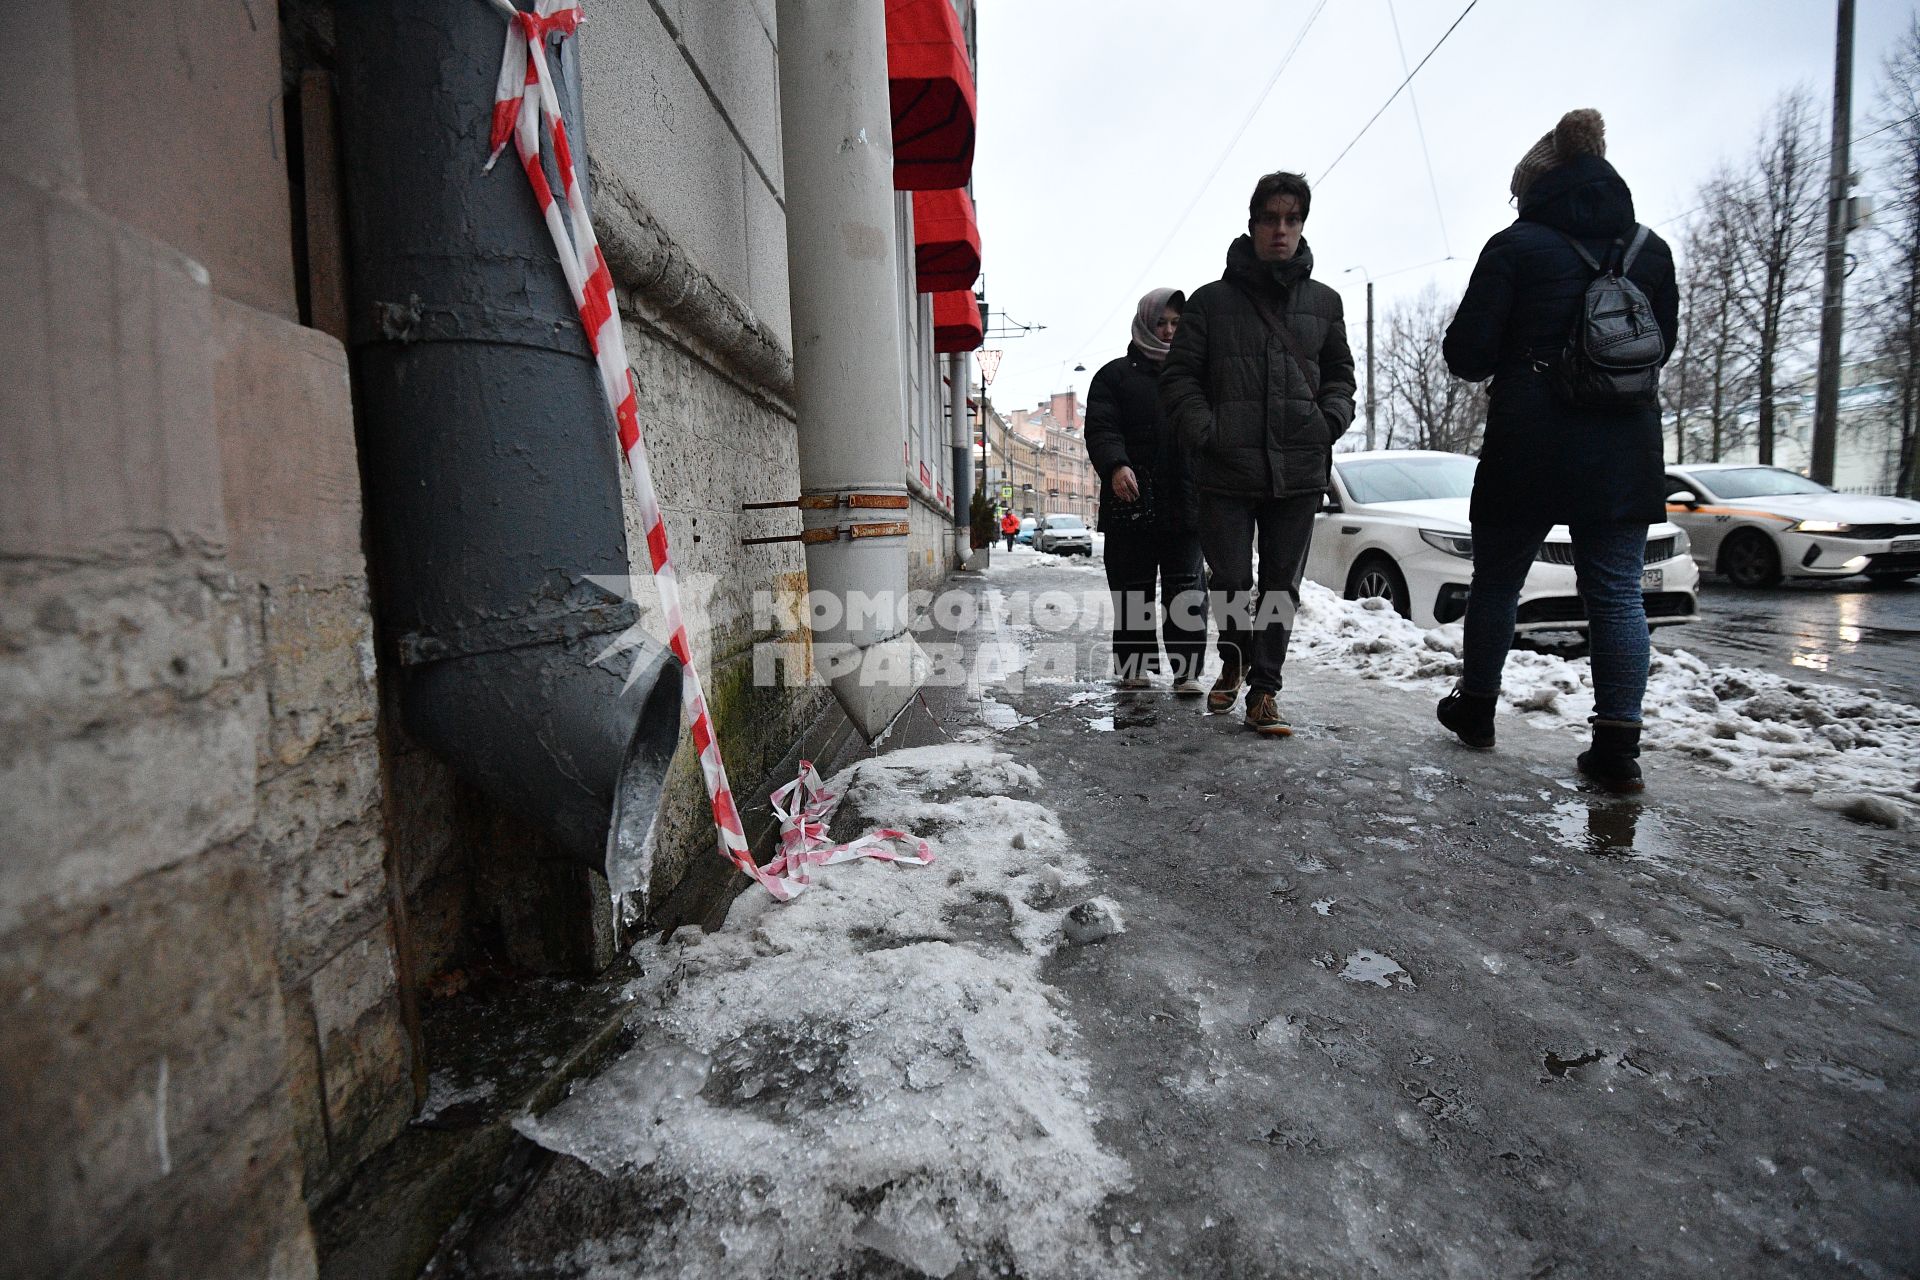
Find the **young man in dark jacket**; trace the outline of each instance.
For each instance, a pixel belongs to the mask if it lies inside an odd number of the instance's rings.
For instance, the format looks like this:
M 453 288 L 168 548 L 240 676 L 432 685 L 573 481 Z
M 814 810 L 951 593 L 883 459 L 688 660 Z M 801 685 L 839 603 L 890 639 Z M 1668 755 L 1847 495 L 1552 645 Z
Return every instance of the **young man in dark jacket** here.
M 1451 372 L 1472 382 L 1492 378 L 1487 428 L 1472 497 L 1473 575 L 1464 627 L 1465 659 L 1460 687 L 1439 706 L 1439 719 L 1471 747 L 1490 748 L 1502 667 L 1513 636 L 1517 597 L 1546 532 L 1557 523 L 1571 528 L 1579 592 L 1587 609 L 1595 710 L 1592 748 L 1578 759 L 1582 772 L 1612 790 L 1639 791 L 1638 746 L 1650 655 L 1641 584 L 1647 527 L 1665 516 L 1660 411 L 1656 400 L 1604 407 L 1576 405 L 1556 390 L 1554 376 L 1594 273 L 1571 241 L 1604 266 L 1617 267 L 1637 230 L 1631 191 L 1605 158 L 1604 125 L 1597 111 L 1572 111 L 1522 159 L 1511 180 L 1519 218 L 1485 245 L 1443 346 Z M 1678 296 L 1671 250 L 1657 235 L 1646 236 L 1625 277 L 1643 291 L 1670 356 L 1677 331 Z
M 1331 447 L 1354 417 L 1355 374 L 1338 292 L 1311 278 L 1312 255 L 1302 233 L 1311 203 L 1308 183 L 1300 174 L 1277 172 L 1260 178 L 1249 202 L 1248 233 L 1229 245 L 1224 276 L 1191 295 L 1159 381 L 1161 403 L 1193 460 L 1202 543 L 1216 599 L 1222 670 L 1207 698 L 1210 711 L 1227 712 L 1247 683 L 1246 725 L 1268 736 L 1291 733 L 1276 700 L 1314 520 L 1330 480 Z M 1256 590 L 1253 551 L 1258 544 L 1258 581 Z

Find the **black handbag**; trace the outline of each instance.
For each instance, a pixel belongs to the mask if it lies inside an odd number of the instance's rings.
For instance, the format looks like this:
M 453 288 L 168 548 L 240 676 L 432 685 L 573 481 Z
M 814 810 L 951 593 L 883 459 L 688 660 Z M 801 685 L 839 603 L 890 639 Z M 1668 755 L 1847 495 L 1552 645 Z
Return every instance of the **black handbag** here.
M 1154 515 L 1154 508 L 1151 478 L 1135 469 L 1135 476 L 1139 491 L 1139 497 L 1131 502 L 1123 502 L 1113 495 L 1109 485 L 1109 492 L 1101 507 L 1101 525 L 1105 531 L 1144 529 L 1151 525 Z

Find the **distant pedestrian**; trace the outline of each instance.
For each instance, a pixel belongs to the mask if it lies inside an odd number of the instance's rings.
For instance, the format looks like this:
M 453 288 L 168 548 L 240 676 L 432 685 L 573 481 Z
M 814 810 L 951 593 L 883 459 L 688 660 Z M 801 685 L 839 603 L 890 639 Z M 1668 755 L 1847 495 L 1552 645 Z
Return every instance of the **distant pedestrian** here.
M 1222 279 L 1199 288 L 1189 301 L 1160 378 L 1160 401 L 1192 457 L 1202 543 L 1218 616 L 1221 671 L 1207 697 L 1210 711 L 1229 711 L 1247 683 L 1246 725 L 1266 735 L 1290 734 L 1276 702 L 1314 520 L 1330 480 L 1331 448 L 1353 419 L 1355 376 L 1339 293 L 1311 277 L 1314 258 L 1302 234 L 1311 203 L 1308 182 L 1299 173 L 1275 172 L 1260 178 L 1249 202 L 1248 233 L 1231 242 Z
M 1005 540 L 1007 550 L 1011 551 L 1015 545 L 1015 541 L 1021 526 L 1021 520 L 1009 509 L 1003 514 L 1000 524 L 1000 530 Z
M 1485 439 L 1472 497 L 1473 575 L 1466 614 L 1464 670 L 1459 687 L 1438 706 L 1438 719 L 1470 746 L 1489 749 L 1504 660 L 1513 638 L 1518 595 L 1547 531 L 1557 523 L 1570 526 L 1579 594 L 1585 603 L 1595 700 L 1591 748 L 1578 759 L 1579 770 L 1609 790 L 1638 791 L 1644 784 L 1637 759 L 1650 654 L 1641 582 L 1648 525 L 1664 519 L 1663 449 L 1654 370 L 1671 353 L 1677 329 L 1678 298 L 1672 256 L 1664 240 L 1637 224 L 1630 189 L 1605 158 L 1604 123 L 1596 110 L 1571 111 L 1521 159 L 1511 178 L 1518 219 L 1486 244 L 1444 343 L 1446 362 L 1456 375 L 1474 382 L 1492 377 Z M 1650 367 L 1627 387 L 1594 387 L 1587 343 L 1590 286 L 1616 299 L 1598 317 L 1614 343 L 1651 347 Z M 1621 273 L 1633 289 L 1613 286 L 1609 272 Z
M 1163 363 L 1179 325 L 1186 296 L 1178 290 L 1160 287 L 1139 299 L 1127 354 L 1105 364 L 1090 381 L 1084 442 L 1102 482 L 1098 528 L 1106 534 L 1104 560 L 1114 608 L 1113 657 L 1120 689 L 1146 688 L 1162 642 L 1175 693 L 1197 695 L 1205 691 L 1199 680 L 1205 649 L 1207 618 L 1197 514 L 1188 461 L 1160 407 L 1157 390 Z M 1156 593 L 1164 614 L 1158 639 L 1154 627 Z

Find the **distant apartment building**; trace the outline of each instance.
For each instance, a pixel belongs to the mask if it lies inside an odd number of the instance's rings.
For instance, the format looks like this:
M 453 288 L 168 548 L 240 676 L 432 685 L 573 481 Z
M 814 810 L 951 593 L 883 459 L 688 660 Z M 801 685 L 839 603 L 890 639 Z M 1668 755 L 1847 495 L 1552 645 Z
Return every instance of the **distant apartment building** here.
M 1039 443 L 1042 480 L 1036 488 L 1038 499 L 1036 505 L 1042 512 L 1078 514 L 1090 524 L 1097 520 L 1100 482 L 1087 454 L 1084 433 L 1084 407 L 1075 391 L 1055 393 L 1031 410 L 1015 410 L 1011 416 L 1015 432 Z
M 984 399 L 980 408 L 984 419 L 986 492 L 998 511 L 1010 510 L 1023 517 L 1042 513 L 1047 486 L 1042 461 L 1045 432 L 1029 424 L 1030 434 L 1017 430 L 989 399 Z

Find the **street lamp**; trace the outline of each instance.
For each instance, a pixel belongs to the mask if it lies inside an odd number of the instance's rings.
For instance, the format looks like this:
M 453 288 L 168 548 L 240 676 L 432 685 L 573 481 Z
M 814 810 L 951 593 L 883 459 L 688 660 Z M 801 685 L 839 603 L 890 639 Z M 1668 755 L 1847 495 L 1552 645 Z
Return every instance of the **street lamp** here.
M 1366 407 L 1367 417 L 1365 432 L 1366 448 L 1370 451 L 1376 447 L 1374 328 L 1374 286 L 1369 273 L 1364 266 L 1345 268 L 1344 275 L 1359 270 L 1366 282 L 1366 351 L 1367 373 Z

